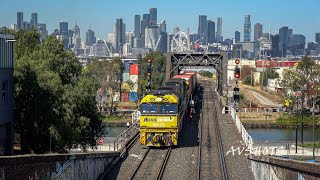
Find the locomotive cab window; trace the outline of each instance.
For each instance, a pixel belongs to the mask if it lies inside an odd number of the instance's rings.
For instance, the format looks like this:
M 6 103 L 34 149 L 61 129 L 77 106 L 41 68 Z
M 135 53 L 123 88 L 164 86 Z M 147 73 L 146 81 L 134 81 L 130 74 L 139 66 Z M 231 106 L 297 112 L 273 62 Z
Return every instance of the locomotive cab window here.
M 177 105 L 175 104 L 164 104 L 160 105 L 160 113 L 171 114 L 173 114 L 177 113 Z
M 156 104 L 141 104 L 141 107 L 140 108 L 142 113 L 157 113 L 158 111 L 158 105 Z

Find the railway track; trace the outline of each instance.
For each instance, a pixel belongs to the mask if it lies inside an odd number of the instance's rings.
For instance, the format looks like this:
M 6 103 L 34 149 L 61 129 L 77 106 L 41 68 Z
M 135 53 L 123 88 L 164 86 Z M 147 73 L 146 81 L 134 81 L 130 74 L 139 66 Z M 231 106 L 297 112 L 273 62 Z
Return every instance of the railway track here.
M 217 111 L 214 100 L 215 98 L 214 92 L 212 87 L 209 86 L 213 83 L 207 82 L 203 82 L 204 88 L 204 100 L 202 103 L 202 108 L 199 126 L 199 138 L 198 159 L 197 180 L 204 179 L 222 179 L 226 180 L 228 177 L 223 148 L 221 135 L 220 133 L 218 120 L 217 115 Z
M 134 171 L 134 173 L 129 178 L 130 180 L 137 179 L 155 179 L 160 180 L 162 177 L 164 172 L 171 153 L 172 148 L 170 147 L 167 149 L 154 149 L 148 148 L 141 160 L 139 164 Z

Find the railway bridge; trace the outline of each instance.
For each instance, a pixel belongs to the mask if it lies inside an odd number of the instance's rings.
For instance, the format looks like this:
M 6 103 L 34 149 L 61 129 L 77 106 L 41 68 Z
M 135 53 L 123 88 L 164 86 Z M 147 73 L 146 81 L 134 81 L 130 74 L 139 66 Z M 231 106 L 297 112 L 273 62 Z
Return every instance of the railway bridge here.
M 302 177 L 306 179 L 317 179 L 320 175 L 320 165 L 286 160 L 278 160 L 271 156 L 255 156 L 248 149 L 252 148 L 252 139 L 248 134 L 233 110 L 228 114 L 224 114 L 220 111 L 225 104 L 223 93 L 223 86 L 226 82 L 226 54 L 169 54 L 167 60 L 167 67 L 166 78 L 170 77 L 182 70 L 183 66 L 209 66 L 215 68 L 218 73 L 218 82 L 199 77 L 198 82 L 200 87 L 194 95 L 196 100 L 195 115 L 192 119 L 185 119 L 179 146 L 172 148 L 148 148 L 141 145 L 137 140 L 138 135 L 137 126 L 132 127 L 124 133 L 109 151 L 92 153 L 78 153 L 62 155 L 35 155 L 15 157 L 0 157 L 0 179 L 16 179 L 20 177 L 27 179 L 38 179 L 42 178 L 57 179 L 184 179 L 280 179 L 297 179 Z

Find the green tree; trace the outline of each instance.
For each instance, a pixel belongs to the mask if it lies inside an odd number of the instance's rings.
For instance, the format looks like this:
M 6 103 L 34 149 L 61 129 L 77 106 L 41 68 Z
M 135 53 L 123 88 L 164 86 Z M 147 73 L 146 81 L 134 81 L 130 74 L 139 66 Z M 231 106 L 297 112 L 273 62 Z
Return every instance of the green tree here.
M 263 82 L 263 86 L 267 86 L 268 80 L 268 79 L 272 79 L 279 78 L 279 73 L 275 71 L 277 70 L 274 69 L 266 69 L 265 71 L 260 74 L 260 78 L 261 76 L 260 80 L 262 80 L 259 82 Z
M 152 89 L 156 89 L 157 87 L 162 85 L 165 79 L 166 57 L 165 55 L 158 51 L 147 54 L 143 59 L 140 55 L 138 58 L 138 64 L 140 64 L 141 70 L 141 75 L 139 78 L 138 83 L 139 87 L 138 92 L 139 96 L 141 97 L 145 91 L 147 83 L 147 60 L 150 59 L 152 60 L 151 66 L 152 70 L 151 77 L 151 87 Z
M 200 73 L 202 77 L 203 76 L 205 77 L 212 78 L 213 77 L 213 73 L 212 73 L 208 71 L 204 71 Z
M 14 98 L 15 104 L 14 115 L 15 129 L 16 133 L 20 134 L 22 152 L 27 153 L 31 150 L 40 153 L 48 151 L 50 146 L 50 139 L 52 142 L 52 149 L 58 151 L 63 151 L 67 148 L 80 145 L 85 147 L 94 145 L 97 136 L 99 136 L 102 128 L 100 119 L 96 108 L 95 97 L 97 86 L 95 81 L 82 76 L 82 69 L 81 65 L 74 55 L 68 52 L 64 51 L 62 44 L 54 37 L 49 37 L 41 45 L 39 39 L 40 35 L 35 31 L 22 31 L 17 32 L 15 47 L 15 69 L 14 73 L 15 83 Z
M 251 75 L 247 75 L 244 79 L 244 84 L 254 86 L 254 79 L 255 78 L 251 77 Z
M 248 75 L 252 76 L 251 75 L 251 72 L 255 72 L 256 70 L 255 68 L 247 65 L 243 65 L 242 67 L 241 65 L 241 70 L 240 74 L 241 72 L 240 80 L 245 80 Z

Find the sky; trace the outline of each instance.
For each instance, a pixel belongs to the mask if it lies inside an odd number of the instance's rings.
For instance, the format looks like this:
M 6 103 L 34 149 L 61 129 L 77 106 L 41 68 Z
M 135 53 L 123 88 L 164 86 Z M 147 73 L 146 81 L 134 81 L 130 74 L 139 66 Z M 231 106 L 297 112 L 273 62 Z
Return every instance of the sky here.
M 208 19 L 216 21 L 217 17 L 222 17 L 223 21 L 223 25 L 222 29 L 224 38 L 234 38 L 234 31 L 241 31 L 241 40 L 243 40 L 243 31 L 244 15 L 251 15 L 252 40 L 253 38 L 254 23 L 262 23 L 264 32 L 278 33 L 279 28 L 286 26 L 293 29 L 293 34 L 302 34 L 306 36 L 307 42 L 311 41 L 315 41 L 315 33 L 320 31 L 320 15 L 319 10 L 320 4 L 320 0 L 267 0 L 263 1 L 259 0 L 161 0 L 49 0 L 0 0 L 0 26 L 9 26 L 17 22 L 15 14 L 19 11 L 24 13 L 24 21 L 30 21 L 32 11 L 38 13 L 38 23 L 46 23 L 50 35 L 54 29 L 59 29 L 59 22 L 64 21 L 69 22 L 69 30 L 73 27 L 76 21 L 81 30 L 81 39 L 85 40 L 85 33 L 90 27 L 96 33 L 96 37 L 106 39 L 108 33 L 113 33 L 114 25 L 117 18 L 122 18 L 126 26 L 126 31 L 133 31 L 134 27 L 134 15 L 149 13 L 149 9 L 154 7 L 158 9 L 158 23 L 165 18 L 167 25 L 167 32 L 172 32 L 174 27 L 179 27 L 186 32 L 189 26 L 191 32 L 197 32 L 198 24 L 198 15 L 207 15 Z

